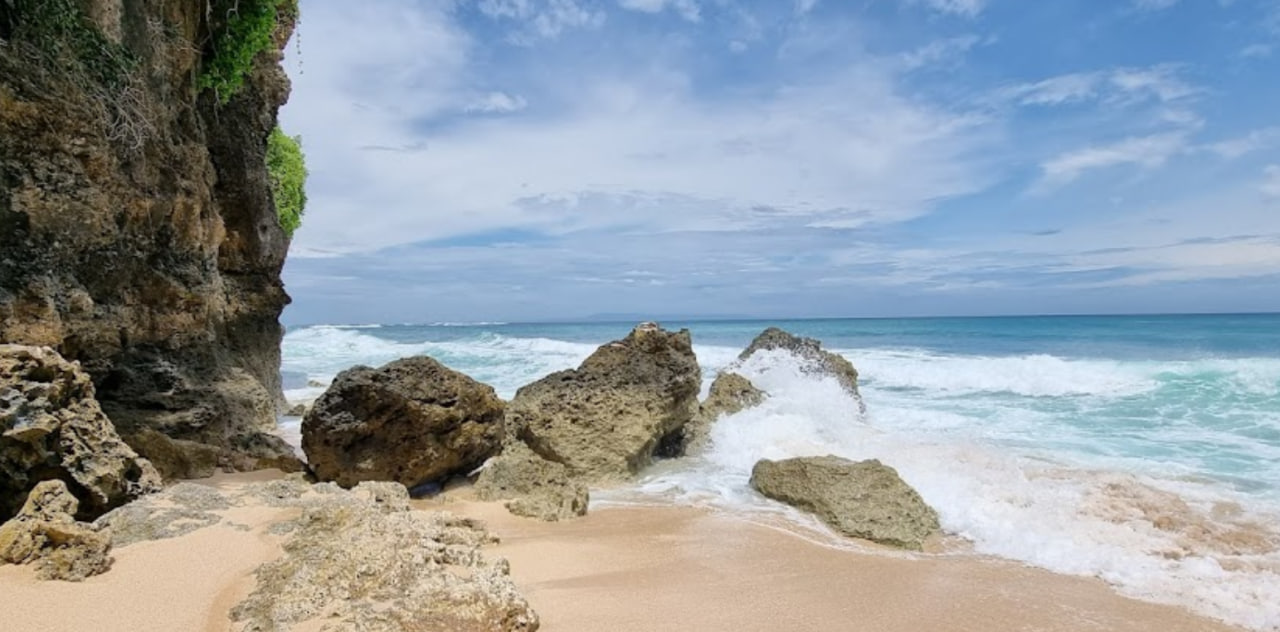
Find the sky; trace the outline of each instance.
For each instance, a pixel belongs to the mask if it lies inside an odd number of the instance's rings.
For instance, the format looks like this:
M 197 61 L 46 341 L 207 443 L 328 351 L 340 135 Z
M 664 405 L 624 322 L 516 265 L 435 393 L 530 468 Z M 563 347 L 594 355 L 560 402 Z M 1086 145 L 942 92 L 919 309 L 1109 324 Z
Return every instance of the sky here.
M 286 133 L 301 136 L 310 174 L 306 215 L 292 242 L 283 277 L 294 302 L 282 316 L 287 324 L 573 320 L 597 314 L 781 317 L 1280 311 L 1280 0 L 363 0 L 301 0 L 302 20 L 284 59 L 294 90 L 279 119 Z

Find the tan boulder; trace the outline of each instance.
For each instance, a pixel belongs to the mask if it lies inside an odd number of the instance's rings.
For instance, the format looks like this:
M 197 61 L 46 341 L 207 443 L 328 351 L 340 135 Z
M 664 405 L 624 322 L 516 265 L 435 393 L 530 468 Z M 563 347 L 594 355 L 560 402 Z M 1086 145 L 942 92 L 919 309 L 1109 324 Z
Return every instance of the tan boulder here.
M 94 384 L 77 363 L 67 361 L 50 348 L 0 344 L 0 520 L 10 517 L 17 511 L 30 491 L 41 481 L 56 478 L 66 481 L 71 492 L 79 501 L 80 517 L 95 517 L 140 495 L 160 489 L 160 477 L 152 465 L 123 442 L 95 399 Z
M 503 433 L 503 403 L 491 388 L 424 355 L 395 361 L 377 369 L 360 366 L 342 372 L 307 413 L 302 424 L 302 445 L 312 471 L 321 481 L 334 481 L 346 488 L 363 481 L 394 481 L 410 487 L 469 472 L 500 450 Z
M 541 457 L 566 466 L 571 477 L 590 483 L 628 479 L 650 463 L 656 454 L 677 456 L 682 448 L 683 428 L 697 412 L 701 375 L 688 331 L 668 332 L 653 323 L 640 324 L 626 338 L 601 346 L 576 369 L 557 372 L 521 388 L 508 406 L 507 421 L 509 431 Z
M 29 495 L 22 509 L 16 517 L 0 526 L 0 563 L 23 564 L 36 564 L 38 578 L 48 580 L 81 581 L 88 577 L 106 572 L 112 564 L 110 534 L 95 529 L 92 525 L 76 522 L 74 518 L 79 502 L 69 491 L 65 483 L 59 479 L 40 482 Z
M 556 521 L 586 515 L 589 498 L 588 489 L 581 483 L 570 480 L 567 469 L 564 465 L 544 460 L 522 443 L 516 442 L 507 446 L 500 456 L 490 459 L 480 473 L 473 488 L 479 500 L 506 500 L 505 507 L 514 514 L 549 521 Z
M 813 513 L 841 534 L 906 549 L 921 550 L 925 539 L 940 530 L 937 513 L 923 501 L 919 494 L 902 480 L 894 469 L 874 460 L 855 462 L 835 456 L 793 458 L 779 461 L 761 460 L 753 467 L 750 485 L 765 496 Z
M 487 559 L 480 548 L 498 540 L 476 521 L 456 518 L 446 513 L 410 512 L 407 492 L 401 484 L 364 482 L 349 492 L 330 493 L 297 501 L 302 508 L 302 517 L 276 527 L 275 531 L 290 534 L 281 558 L 258 567 L 256 589 L 232 611 L 232 619 L 246 630 L 287 630 L 298 624 L 323 621 L 326 629 L 392 632 L 419 630 L 469 632 L 531 632 L 539 628 L 539 618 L 509 580 L 509 565 L 504 558 Z
M 174 439 L 156 431 L 148 429 L 144 429 L 125 438 L 127 443 L 141 455 L 149 460 L 166 481 L 209 477 L 217 472 L 222 450 L 214 446 L 193 441 Z

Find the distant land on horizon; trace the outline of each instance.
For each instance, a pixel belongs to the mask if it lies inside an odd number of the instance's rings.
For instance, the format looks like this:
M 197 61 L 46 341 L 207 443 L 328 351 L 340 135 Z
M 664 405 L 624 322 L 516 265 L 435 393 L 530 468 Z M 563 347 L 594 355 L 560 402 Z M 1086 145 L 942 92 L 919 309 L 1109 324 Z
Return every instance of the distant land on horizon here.
M 1026 318 L 1080 318 L 1135 317 L 1250 316 L 1280 316 L 1280 312 L 1259 311 L 1255 312 L 1144 312 L 1117 313 L 971 314 L 877 316 L 815 316 L 799 317 L 777 316 L 755 316 L 736 314 L 684 314 L 664 315 L 621 313 L 601 313 L 567 319 L 545 319 L 524 321 L 484 320 L 451 322 L 447 325 L 440 321 L 427 321 L 415 323 L 292 323 L 281 320 L 286 329 L 296 329 L 320 326 L 343 327 L 396 326 L 460 326 L 516 325 L 594 324 L 656 322 L 661 323 L 718 322 L 738 322 L 868 320 Z

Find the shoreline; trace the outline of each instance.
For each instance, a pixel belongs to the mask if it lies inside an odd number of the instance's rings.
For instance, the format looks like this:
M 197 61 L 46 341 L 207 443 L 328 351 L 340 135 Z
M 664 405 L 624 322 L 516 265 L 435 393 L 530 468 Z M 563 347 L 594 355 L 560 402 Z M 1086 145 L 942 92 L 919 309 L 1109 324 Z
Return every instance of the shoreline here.
M 414 510 L 443 511 L 483 520 L 502 540 L 484 551 L 510 560 L 512 579 L 542 619 L 542 631 L 557 632 L 681 629 L 706 631 L 800 629 L 823 631 L 862 629 L 890 632 L 924 629 L 942 631 L 1002 630 L 1216 632 L 1243 631 L 1175 607 L 1125 598 L 1099 579 L 1061 575 L 1014 562 L 968 554 L 882 554 L 825 545 L 788 530 L 696 507 L 603 506 L 574 521 L 546 523 L 509 514 L 499 502 L 476 502 L 464 486 L 434 499 L 413 501 Z M 6 629 L 16 632 L 128 631 L 235 630 L 227 612 L 254 587 L 253 568 L 280 555 L 282 538 L 267 533 L 267 526 L 291 516 L 289 509 L 247 507 L 228 510 L 224 522 L 174 539 L 144 542 L 115 550 L 114 569 L 79 584 L 36 581 L 31 567 L 0 566 L 0 608 L 8 613 Z M 196 482 L 225 489 L 280 478 L 278 471 L 216 476 Z

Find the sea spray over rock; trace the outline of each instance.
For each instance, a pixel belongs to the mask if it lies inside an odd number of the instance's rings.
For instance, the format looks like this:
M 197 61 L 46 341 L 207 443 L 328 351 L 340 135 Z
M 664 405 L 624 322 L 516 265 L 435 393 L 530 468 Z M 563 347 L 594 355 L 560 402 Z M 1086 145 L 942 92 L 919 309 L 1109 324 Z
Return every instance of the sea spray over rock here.
M 823 532 L 815 519 L 757 495 L 746 483 L 756 460 L 832 453 L 852 459 L 877 458 L 890 465 L 939 512 L 944 529 L 973 541 L 973 549 L 1067 573 L 1102 577 L 1128 595 L 1177 605 L 1264 631 L 1280 625 L 1277 554 L 1266 551 L 1280 501 L 1280 357 L 1280 318 L 1168 317 L 1153 328 L 1148 319 L 934 319 L 689 324 L 703 375 L 702 398 L 719 370 L 731 364 L 750 339 L 771 324 L 820 340 L 855 363 L 868 411 L 864 417 L 835 381 L 802 373 L 785 355 L 758 357 L 738 371 L 770 397 L 757 406 L 720 419 L 711 429 L 712 448 L 698 458 L 658 462 L 633 486 L 592 493 L 592 507 L 614 503 L 692 503 L 709 505 L 772 525 L 784 524 L 836 547 L 850 544 Z M 492 384 L 502 397 L 549 372 L 573 367 L 602 343 L 625 334 L 631 324 L 565 324 L 434 328 L 392 326 L 355 332 L 312 328 L 290 331 L 283 346 L 286 364 L 305 374 L 329 377 L 352 363 L 326 369 L 322 348 L 351 333 L 354 358 L 360 345 L 388 345 L 397 352 L 419 348 L 454 352 L 449 366 Z

